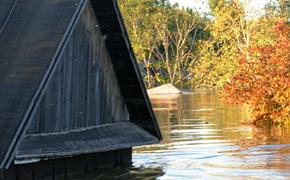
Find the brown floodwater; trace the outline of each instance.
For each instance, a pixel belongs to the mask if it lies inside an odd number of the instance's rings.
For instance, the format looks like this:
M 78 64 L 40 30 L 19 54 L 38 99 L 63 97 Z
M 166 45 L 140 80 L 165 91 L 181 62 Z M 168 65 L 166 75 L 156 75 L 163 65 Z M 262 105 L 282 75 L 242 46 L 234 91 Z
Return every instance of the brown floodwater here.
M 133 158 L 133 167 L 123 169 L 123 168 L 93 173 L 86 179 L 175 179 L 183 180 L 188 179 L 267 179 L 275 180 L 278 179 L 290 179 L 290 129 L 280 128 L 263 129 L 248 125 L 243 125 L 239 122 L 249 118 L 245 108 L 237 106 L 230 106 L 223 103 L 214 91 L 206 90 L 197 90 L 181 95 L 168 96 L 170 95 L 150 97 L 164 138 L 164 140 L 159 144 L 141 147 L 134 149 Z

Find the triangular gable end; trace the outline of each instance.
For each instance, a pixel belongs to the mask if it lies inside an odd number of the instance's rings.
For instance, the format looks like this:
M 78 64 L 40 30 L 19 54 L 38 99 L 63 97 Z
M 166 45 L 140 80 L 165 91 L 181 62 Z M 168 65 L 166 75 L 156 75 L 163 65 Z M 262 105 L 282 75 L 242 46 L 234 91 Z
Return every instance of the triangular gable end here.
M 29 157 L 29 153 L 36 154 L 32 148 L 38 148 L 44 138 L 48 139 L 62 136 L 63 141 L 76 139 L 82 135 L 93 139 L 108 136 L 114 138 L 122 136 L 126 141 L 114 140 L 122 146 L 117 147 L 105 142 L 80 149 L 81 144 L 75 144 L 75 149 L 71 149 L 74 153 L 61 154 L 54 151 L 49 145 L 43 146 L 43 151 L 38 155 L 47 158 L 47 151 L 50 158 L 54 158 L 54 153 L 60 156 L 68 156 L 83 153 L 106 151 L 157 142 L 162 138 L 143 82 L 137 67 L 137 63 L 132 50 L 117 4 L 115 0 L 70 0 L 48 1 L 28 0 L 24 3 L 20 1 L 13 4 L 11 0 L 6 0 L 4 6 L 0 6 L 0 16 L 1 20 L 0 43 L 5 45 L 0 51 L 0 78 L 0 98 L 1 102 L 0 109 L 0 126 L 3 128 L 0 133 L 0 169 L 8 168 L 16 155 L 19 159 Z M 65 67 L 64 61 L 60 61 L 62 56 L 75 58 L 74 54 L 65 54 L 65 49 L 73 48 L 76 43 L 82 44 L 83 40 L 90 41 L 90 37 L 80 38 L 74 37 L 73 46 L 68 45 L 76 28 L 80 31 L 86 32 L 90 25 L 85 18 L 89 16 L 93 16 L 98 21 L 95 28 L 99 28 L 102 35 L 101 40 L 106 51 L 101 58 L 110 59 L 111 64 L 107 61 L 101 66 L 106 66 L 106 70 L 114 69 L 110 76 L 112 80 L 107 84 L 103 82 L 102 86 L 112 86 L 112 84 L 118 84 L 116 95 L 109 98 L 88 101 L 83 99 L 91 97 L 88 90 L 93 88 L 87 84 L 87 93 L 85 94 L 80 91 L 71 91 L 72 96 L 79 96 L 79 104 L 88 104 L 95 102 L 110 104 L 114 104 L 114 108 L 102 107 L 103 114 L 114 114 L 110 116 L 103 116 L 98 119 L 110 119 L 111 122 L 98 122 L 93 126 L 89 124 L 92 118 L 89 118 L 91 109 L 84 112 L 78 112 L 73 119 L 82 118 L 84 120 L 68 124 L 64 121 L 52 125 L 48 124 L 44 125 L 47 129 L 40 127 L 39 119 L 64 119 L 65 114 L 58 109 L 55 117 L 41 117 L 41 107 L 57 103 L 44 97 L 52 97 L 58 86 L 56 77 L 65 77 L 65 72 L 74 72 L 74 69 L 68 69 L 64 72 L 60 67 Z M 93 57 L 95 52 L 85 51 L 81 45 L 79 52 L 87 52 L 88 58 Z M 87 69 L 89 75 L 90 71 L 89 65 L 81 64 L 81 68 Z M 80 71 L 80 76 L 74 75 L 81 80 L 86 79 Z M 9 12 L 1 11 L 1 8 L 11 7 Z M 67 87 L 62 85 L 62 91 L 57 91 L 60 96 Z M 133 136 L 139 136 L 139 140 L 128 138 Z M 60 103 L 67 103 L 71 100 L 65 99 Z M 83 26 L 78 26 L 79 21 L 83 21 Z M 79 86 L 72 83 L 69 87 Z M 106 77 L 100 75 L 99 80 Z M 115 99 L 119 103 L 111 103 Z M 130 129 L 127 133 L 123 133 L 126 129 Z M 70 107 L 71 111 L 75 108 L 82 107 Z M 58 107 L 64 107 L 58 103 Z M 117 133 L 107 133 L 113 131 Z M 92 44 L 84 43 L 90 46 Z

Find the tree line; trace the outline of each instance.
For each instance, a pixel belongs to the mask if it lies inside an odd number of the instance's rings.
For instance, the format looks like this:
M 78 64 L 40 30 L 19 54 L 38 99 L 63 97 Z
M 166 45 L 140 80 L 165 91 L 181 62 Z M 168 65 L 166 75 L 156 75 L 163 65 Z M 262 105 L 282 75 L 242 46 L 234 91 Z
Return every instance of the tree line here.
M 290 123 L 290 90 L 289 27 L 289 0 L 281 0 L 271 1 L 263 8 L 264 13 L 254 14 L 249 5 L 250 0 L 207 0 L 210 8 L 210 14 L 201 14 L 189 8 L 182 8 L 175 4 L 170 4 L 168 0 L 118 0 L 136 57 L 139 61 L 143 73 L 146 86 L 150 88 L 167 83 L 170 83 L 180 88 L 198 88 L 202 87 L 218 89 L 227 102 L 246 104 L 251 106 L 253 122 L 273 123 L 285 124 Z

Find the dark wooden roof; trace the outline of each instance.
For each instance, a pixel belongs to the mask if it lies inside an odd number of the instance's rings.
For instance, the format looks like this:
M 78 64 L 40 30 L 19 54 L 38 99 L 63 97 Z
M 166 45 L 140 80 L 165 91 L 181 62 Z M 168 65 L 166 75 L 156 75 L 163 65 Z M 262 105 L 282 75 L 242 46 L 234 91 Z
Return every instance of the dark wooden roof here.
M 0 169 L 7 163 L 11 150 L 15 148 L 16 143 L 21 135 L 34 102 L 38 97 L 44 82 L 46 76 L 65 33 L 68 26 L 77 9 L 76 3 L 80 0 L 62 0 L 50 1 L 28 0 L 23 1 L 1 0 L 0 13 L 1 20 L 0 49 L 0 125 L 1 129 L 0 134 Z
M 83 4 L 90 0 L 58 0 L 50 1 L 28 0 L 1 0 L 0 9 L 0 128 L 0 169 L 8 168 L 15 155 L 15 151 L 20 139 L 23 137 L 25 129 L 29 121 L 30 114 L 34 109 L 35 104 L 39 102 L 39 97 L 44 87 L 47 83 L 49 75 L 53 70 L 55 61 L 60 53 L 68 37 L 69 32 L 73 29 L 74 24 L 82 10 Z M 92 1 L 96 15 L 101 25 L 102 32 L 106 37 L 106 44 L 111 57 L 121 90 L 130 114 L 130 118 L 134 123 L 143 128 L 160 140 L 161 136 L 145 87 L 138 69 L 137 63 L 130 44 L 117 4 L 115 0 L 91 0 Z
M 16 154 L 16 162 L 24 161 L 28 159 L 35 161 L 41 160 L 42 159 L 62 157 L 82 154 L 87 153 L 103 152 L 112 150 L 116 150 L 120 149 L 127 148 L 133 144 L 134 146 L 147 144 L 154 143 L 158 142 L 158 139 L 148 133 L 143 129 L 133 123 L 127 122 L 116 123 L 108 124 L 92 127 L 80 129 L 72 130 L 68 132 L 47 134 L 32 135 L 28 135 L 23 139 L 19 148 Z
M 143 80 L 139 70 L 138 65 L 129 40 L 128 35 L 123 22 L 122 17 L 117 4 L 116 0 L 92 0 L 95 12 L 101 26 L 102 33 L 106 36 L 106 44 L 111 58 L 113 63 L 120 87 L 130 113 L 130 119 L 134 122 L 148 131 L 152 134 L 161 139 L 161 134 L 154 114 L 149 99 Z

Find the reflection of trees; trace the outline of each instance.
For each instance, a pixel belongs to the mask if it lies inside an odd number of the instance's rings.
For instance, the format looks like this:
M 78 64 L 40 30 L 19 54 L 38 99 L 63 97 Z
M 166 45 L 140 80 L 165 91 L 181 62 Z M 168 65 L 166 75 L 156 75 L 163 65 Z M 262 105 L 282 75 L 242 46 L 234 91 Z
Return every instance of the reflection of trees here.
M 179 124 L 181 120 L 183 107 L 182 100 L 182 96 L 179 94 L 175 94 L 173 95 L 161 95 L 150 97 L 151 102 L 154 108 L 155 113 L 161 129 L 163 136 L 163 144 L 169 143 L 170 141 L 170 131 L 176 127 L 173 127 Z M 155 145 L 154 150 L 160 149 L 156 146 Z M 152 147 L 150 147 L 150 150 L 153 150 Z M 164 149 L 164 147 L 161 148 Z
M 256 161 L 252 168 L 259 169 L 278 169 L 282 172 L 286 170 L 286 172 L 290 170 L 290 157 L 289 159 L 290 151 L 290 129 L 278 128 L 275 127 L 271 128 L 259 128 L 252 126 L 250 130 L 250 135 L 247 137 L 242 137 L 237 141 L 237 145 L 242 149 L 236 154 L 241 158 L 250 158 L 252 163 Z M 259 157 L 264 155 L 262 162 Z
M 253 126 L 251 126 L 251 132 L 250 136 L 246 137 L 242 137 L 239 142 L 238 142 L 241 148 L 244 149 L 250 148 L 255 146 L 269 144 L 273 145 L 280 144 L 290 144 L 290 129 L 288 128 L 279 128 L 275 127 L 269 128 L 260 128 Z M 290 147 L 288 147 L 289 151 L 290 154 Z
M 183 99 L 183 103 L 186 108 L 185 110 L 184 117 L 188 117 L 197 119 L 201 119 L 202 123 L 208 123 L 210 128 L 217 130 L 216 134 L 224 139 L 231 140 L 239 139 L 241 135 L 249 134 L 247 131 L 236 131 L 239 127 L 240 122 L 248 118 L 249 118 L 246 108 L 238 106 L 231 106 L 224 103 L 219 96 L 216 91 L 212 90 L 202 89 L 196 89 L 193 94 Z
M 214 91 L 204 90 L 196 90 L 191 93 L 169 98 L 167 95 L 162 98 L 152 98 L 152 103 L 165 140 L 160 144 L 134 149 L 138 153 L 144 153 L 153 152 L 153 154 L 158 156 L 158 153 L 167 152 L 168 157 L 172 151 L 177 154 L 185 150 L 193 151 L 192 157 L 195 158 L 195 149 L 202 147 L 210 154 L 219 155 L 226 155 L 222 162 L 214 162 L 209 159 L 209 164 L 211 163 L 220 167 L 223 162 L 229 160 L 234 162 L 229 162 L 230 168 L 246 169 L 251 168 L 251 170 L 279 169 L 279 171 L 284 172 L 290 171 L 290 129 L 275 128 L 269 129 L 263 129 L 252 126 L 245 126 L 239 123 L 246 118 L 247 114 L 245 109 L 237 106 L 229 106 L 223 103 Z M 215 146 L 210 147 L 206 146 L 211 144 Z
M 222 102 L 216 92 L 214 91 L 203 89 L 199 89 L 187 94 L 181 95 L 155 95 L 150 97 L 155 113 L 163 134 L 164 139 L 163 144 L 164 145 L 171 143 L 171 141 L 187 136 L 189 134 L 178 134 L 170 133 L 174 130 L 191 129 L 199 128 L 206 129 L 211 129 L 216 130 L 217 136 L 223 137 L 223 139 L 238 139 L 242 135 L 241 132 L 226 130 L 224 129 L 233 127 L 236 128 L 238 123 L 246 118 L 246 114 L 245 110 L 237 106 L 228 106 Z M 169 148 L 166 146 L 159 146 L 157 145 L 139 149 L 139 147 L 137 151 L 141 150 L 149 150 L 149 151 L 161 149 L 163 150 Z M 191 134 L 192 138 L 200 138 L 198 135 L 195 137 L 195 135 Z M 203 125 L 208 124 L 208 126 L 204 126 Z

